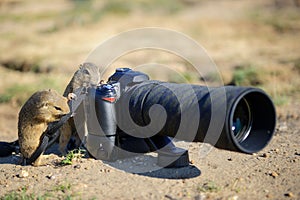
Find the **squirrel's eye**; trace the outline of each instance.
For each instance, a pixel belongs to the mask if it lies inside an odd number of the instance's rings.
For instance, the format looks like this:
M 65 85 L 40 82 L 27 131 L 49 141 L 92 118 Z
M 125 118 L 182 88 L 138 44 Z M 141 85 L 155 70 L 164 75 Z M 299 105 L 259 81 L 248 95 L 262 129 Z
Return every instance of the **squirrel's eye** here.
M 61 111 L 63 110 L 59 107 L 55 106 L 54 106 L 55 109 Z
M 40 106 L 42 107 L 44 107 L 48 108 L 48 102 L 44 103 Z
M 86 69 L 84 69 L 83 72 L 84 74 L 89 75 L 90 75 L 90 72 Z

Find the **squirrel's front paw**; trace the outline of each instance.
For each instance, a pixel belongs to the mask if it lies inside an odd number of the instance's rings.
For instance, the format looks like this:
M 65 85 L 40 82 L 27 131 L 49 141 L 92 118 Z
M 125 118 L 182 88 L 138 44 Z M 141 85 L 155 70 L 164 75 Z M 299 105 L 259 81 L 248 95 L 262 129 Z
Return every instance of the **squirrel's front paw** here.
M 67 97 L 69 101 L 72 100 L 76 100 L 77 96 L 75 93 L 69 93 Z

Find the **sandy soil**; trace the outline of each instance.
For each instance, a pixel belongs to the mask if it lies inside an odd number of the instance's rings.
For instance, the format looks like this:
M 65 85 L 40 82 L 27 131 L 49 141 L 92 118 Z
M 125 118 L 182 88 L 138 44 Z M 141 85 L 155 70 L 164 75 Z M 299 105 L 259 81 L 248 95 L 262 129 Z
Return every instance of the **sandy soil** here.
M 62 166 L 57 164 L 63 159 L 55 154 L 51 154 L 49 165 L 40 167 L 22 166 L 18 164 L 19 154 L 0 159 L 1 169 L 0 179 L 1 195 L 10 194 L 14 191 L 24 194 L 50 198 L 59 198 L 63 199 L 70 197 L 77 199 L 199 199 L 300 199 L 299 185 L 300 181 L 299 132 L 300 117 L 290 117 L 278 120 L 276 132 L 270 144 L 263 150 L 256 154 L 250 155 L 213 148 L 207 155 L 199 156 L 201 143 L 192 143 L 189 148 L 191 164 L 187 167 L 176 169 L 166 169 L 140 174 L 130 173 L 119 169 L 127 165 L 142 168 L 156 163 L 156 154 L 140 156 L 111 163 L 107 163 L 89 158 L 84 158 L 74 161 L 72 165 Z M 210 149 L 211 145 L 205 144 L 201 148 Z

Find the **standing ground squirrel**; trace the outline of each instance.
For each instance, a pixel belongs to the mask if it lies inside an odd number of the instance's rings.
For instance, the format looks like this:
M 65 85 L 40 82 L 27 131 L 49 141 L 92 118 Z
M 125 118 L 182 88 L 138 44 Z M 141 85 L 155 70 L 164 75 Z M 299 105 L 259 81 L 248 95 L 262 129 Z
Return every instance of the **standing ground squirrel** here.
M 73 93 L 78 89 L 82 87 L 87 87 L 99 84 L 100 80 L 100 74 L 99 69 L 95 64 L 91 63 L 84 63 L 79 66 L 79 68 L 74 74 L 71 80 L 67 86 L 63 95 L 63 96 L 67 97 L 69 93 Z M 76 147 L 80 146 L 81 141 L 75 126 L 74 120 L 75 119 L 71 118 L 61 127 L 60 131 L 59 148 L 59 149 L 62 154 L 66 154 L 66 148 L 69 141 L 72 135 L 76 137 Z M 83 104 L 81 104 L 77 110 L 75 115 L 82 115 L 81 118 L 84 119 L 84 111 Z M 85 121 L 81 121 L 80 125 L 84 126 Z M 79 128 L 80 130 L 80 127 L 76 127 Z
M 68 104 L 68 99 L 53 90 L 46 90 L 42 91 L 39 91 L 33 94 L 22 107 L 19 113 L 18 126 L 18 133 L 20 149 L 23 159 L 29 159 L 35 151 L 39 146 L 41 141 L 41 137 L 44 132 L 47 128 L 49 123 L 59 121 L 62 117 L 70 112 Z M 43 165 L 42 153 L 33 164 L 35 166 Z

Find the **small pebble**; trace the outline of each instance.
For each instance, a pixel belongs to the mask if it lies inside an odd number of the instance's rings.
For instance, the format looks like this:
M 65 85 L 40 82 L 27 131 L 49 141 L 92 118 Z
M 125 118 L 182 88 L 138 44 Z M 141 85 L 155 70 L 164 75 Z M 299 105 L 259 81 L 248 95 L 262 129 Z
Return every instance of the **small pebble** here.
M 82 165 L 78 164 L 74 166 L 74 169 L 80 169 L 82 167 L 80 166 Z
M 282 132 L 287 130 L 288 129 L 287 124 L 288 123 L 284 122 L 280 124 L 278 128 L 279 131 L 283 131 Z
M 238 200 L 238 196 L 236 195 L 233 196 L 228 198 L 228 200 Z
M 267 194 L 266 197 L 267 198 L 272 198 L 272 195 L 271 194 Z
M 275 172 L 272 172 L 268 174 L 274 178 L 278 177 L 279 175 L 279 174 Z
M 229 158 L 226 160 L 231 161 L 232 161 L 232 158 Z
M 267 158 L 271 155 L 268 153 L 264 153 L 263 152 L 262 157 Z
M 289 197 L 294 197 L 294 194 L 291 192 L 287 192 L 289 193 L 285 193 L 284 196 Z
M 277 153 L 279 153 L 279 149 L 277 147 L 274 151 Z
M 107 173 L 110 172 L 110 169 L 100 169 L 100 173 L 101 172 Z
M 20 178 L 25 178 L 29 176 L 29 173 L 25 170 L 21 170 L 21 171 L 17 176 Z
M 51 180 L 53 180 L 57 177 L 52 174 L 50 174 L 45 177 Z

